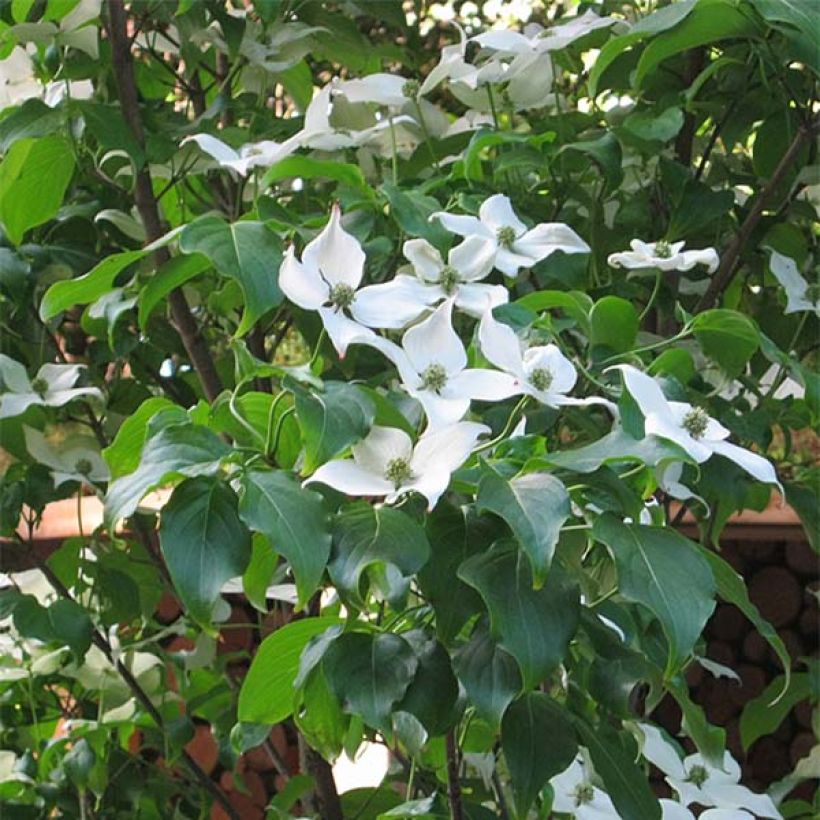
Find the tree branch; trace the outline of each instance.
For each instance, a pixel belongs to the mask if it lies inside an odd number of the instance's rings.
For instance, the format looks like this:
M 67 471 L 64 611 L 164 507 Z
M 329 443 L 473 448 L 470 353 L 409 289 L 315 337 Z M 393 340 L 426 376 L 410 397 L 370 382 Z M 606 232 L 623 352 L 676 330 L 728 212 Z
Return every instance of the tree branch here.
M 129 37 L 127 29 L 127 17 L 122 0 L 110 0 L 107 4 L 108 13 L 107 30 L 112 52 L 112 61 L 123 117 L 130 131 L 140 148 L 145 149 L 145 135 L 140 117 L 139 104 Z M 172 319 L 208 399 L 213 401 L 221 391 L 222 385 L 211 355 L 185 297 L 181 289 L 176 289 L 168 295 Z M 150 173 L 146 165 L 136 172 L 134 198 L 149 241 L 154 241 L 164 234 L 157 201 L 154 195 Z M 169 259 L 169 253 L 164 247 L 153 252 L 157 267 Z
M 92 641 L 114 667 L 142 707 L 163 734 L 167 733 L 163 717 L 130 671 L 114 654 L 110 642 L 94 627 L 91 634 Z M 180 756 L 196 780 L 221 807 L 232 820 L 242 819 L 225 794 L 184 748 Z M 74 601 L 73 597 L 68 589 L 44 561 L 38 561 L 40 569 L 56 592 L 64 599 Z
M 451 730 L 446 737 L 447 769 L 448 793 L 448 801 L 450 806 L 451 820 L 463 820 L 463 812 L 460 786 L 458 752 L 455 735 L 455 730 Z
M 700 312 L 715 305 L 732 280 L 741 251 L 755 229 L 775 192 L 780 186 L 803 148 L 815 137 L 820 126 L 820 119 L 816 119 L 812 122 L 802 124 L 788 149 L 780 161 L 768 182 L 758 196 L 735 237 L 725 251 L 720 267 L 711 281 L 707 290 L 697 305 L 695 312 Z

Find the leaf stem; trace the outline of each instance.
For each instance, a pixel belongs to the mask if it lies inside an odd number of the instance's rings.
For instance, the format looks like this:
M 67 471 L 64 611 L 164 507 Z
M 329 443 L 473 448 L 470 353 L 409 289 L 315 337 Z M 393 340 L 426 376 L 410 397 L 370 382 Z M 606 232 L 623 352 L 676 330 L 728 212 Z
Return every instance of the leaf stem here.
M 529 400 L 529 396 L 523 395 L 511 412 L 503 429 L 499 435 L 474 449 L 473 453 L 478 453 L 492 448 L 507 438 L 514 426 L 517 416 L 523 409 Z

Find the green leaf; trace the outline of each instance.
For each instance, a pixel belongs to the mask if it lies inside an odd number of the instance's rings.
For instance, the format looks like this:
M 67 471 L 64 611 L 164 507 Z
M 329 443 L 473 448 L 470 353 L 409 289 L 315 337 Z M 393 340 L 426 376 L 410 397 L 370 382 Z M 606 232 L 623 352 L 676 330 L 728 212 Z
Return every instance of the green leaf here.
M 105 516 L 110 528 L 117 520 L 131 516 L 146 493 L 177 476 L 188 476 L 214 475 L 219 469 L 221 461 L 232 452 L 231 448 L 210 430 L 202 426 L 186 424 L 168 427 L 149 439 L 144 448 L 138 468 L 133 472 L 119 477 L 109 485 L 105 506 Z
M 423 593 L 433 606 L 436 614 L 436 630 L 440 639 L 446 643 L 454 639 L 463 626 L 481 606 L 481 601 L 476 592 L 457 577 L 458 566 L 470 555 L 488 548 L 496 536 L 495 522 L 488 517 L 482 520 L 475 516 L 473 507 L 457 508 L 445 502 L 439 504 L 427 519 L 426 528 L 431 550 L 430 559 L 419 572 L 418 579 Z
M 242 288 L 245 298 L 243 315 L 236 334 L 244 335 L 262 315 L 281 303 L 283 296 L 278 285 L 278 272 L 282 257 L 281 244 L 278 237 L 261 222 L 247 221 L 228 223 L 216 216 L 207 215 L 199 218 L 184 228 L 180 237 L 180 249 L 185 253 L 200 253 L 208 257 L 219 272 L 236 280 Z
M 757 739 L 773 734 L 796 705 L 805 700 L 817 701 L 820 694 L 813 686 L 811 674 L 807 673 L 796 673 L 786 687 L 785 676 L 778 676 L 769 683 L 760 695 L 746 704 L 741 715 L 739 726 L 741 741 L 744 751 L 748 750 Z
M 294 393 L 296 412 L 303 435 L 305 447 L 305 459 L 303 470 L 307 473 L 314 471 L 318 466 L 338 455 L 367 434 L 374 421 L 375 408 L 368 396 L 355 385 L 339 382 L 326 382 L 322 391 L 308 390 L 294 382 L 289 382 L 287 386 Z
M 750 600 L 744 580 L 726 561 L 713 551 L 701 546 L 700 553 L 710 566 L 716 583 L 717 593 L 723 600 L 736 606 L 754 626 L 757 631 L 771 647 L 777 656 L 785 672 L 783 687 L 783 694 L 787 691 L 790 682 L 792 661 L 788 651 L 782 639 L 769 622 L 764 619 L 755 604 Z
M 702 707 L 692 700 L 685 678 L 679 676 L 672 681 L 668 683 L 667 687 L 679 706 L 682 714 L 681 729 L 695 744 L 699 752 L 714 766 L 722 767 L 724 757 L 726 734 L 725 729 L 710 724 Z
M 576 151 L 588 157 L 599 167 L 607 189 L 614 190 L 619 186 L 623 178 L 622 161 L 622 152 L 620 144 L 614 135 L 608 132 L 596 139 L 565 144 L 558 152 L 571 151 Z
M 94 626 L 86 610 L 73 600 L 60 599 L 47 606 L 41 605 L 33 595 L 20 595 L 15 592 L 12 597 L 14 627 L 18 633 L 25 638 L 33 638 L 44 642 L 68 646 L 78 661 L 82 659 L 90 647 Z
M 571 513 L 569 495 L 561 481 L 546 473 L 531 473 L 508 480 L 492 468 L 487 468 L 480 480 L 476 502 L 478 509 L 491 511 L 506 521 L 519 543 L 530 559 L 536 587 L 542 586 L 549 570 L 562 526 Z
M 820 38 L 820 21 L 810 5 L 800 0 L 750 0 L 753 5 L 765 20 L 782 33 L 795 50 L 795 58 L 811 68 L 816 74 L 820 74 L 820 54 L 816 46 Z
M 690 460 L 684 451 L 672 443 L 651 435 L 641 439 L 634 439 L 622 430 L 618 429 L 606 435 L 591 444 L 572 450 L 565 450 L 548 454 L 542 457 L 548 464 L 582 473 L 592 473 L 605 464 L 622 461 L 642 463 L 650 467 L 654 467 L 666 460 L 686 461 Z
M 181 286 L 211 266 L 210 260 L 202 254 L 182 255 L 170 259 L 159 268 L 141 290 L 139 295 L 138 320 L 140 328 L 144 329 L 152 313 L 158 304 L 172 291 Z
M 565 658 L 569 642 L 577 629 L 579 614 L 579 591 L 559 565 L 553 565 L 543 586 L 534 590 L 530 564 L 519 551 L 508 548 L 508 543 L 500 542 L 489 552 L 473 556 L 463 563 L 458 576 L 477 590 L 484 600 L 489 612 L 493 633 L 500 638 L 499 644 L 515 658 L 519 665 L 526 688 L 532 688 L 546 678 Z
M 347 713 L 360 715 L 368 725 L 376 728 L 389 727 L 391 711 L 407 692 L 418 667 L 418 658 L 408 642 L 398 635 L 387 633 L 376 634 L 346 633 L 333 642 L 324 655 L 323 668 L 330 688 Z
M 593 300 L 586 294 L 579 291 L 566 291 L 540 290 L 528 294 L 516 300 L 515 304 L 525 307 L 535 312 L 539 312 L 557 307 L 563 309 L 565 313 L 576 321 L 583 332 L 588 335 L 590 330 L 589 313 L 593 305 Z
M 268 724 L 280 723 L 293 713 L 294 685 L 299 667 L 299 661 L 303 650 L 310 640 L 327 629 L 340 623 L 338 619 L 327 617 L 315 618 L 305 618 L 291 622 L 279 628 L 263 640 L 255 654 L 240 691 L 238 702 L 238 719 L 244 722 Z
M 327 515 L 322 497 L 314 491 L 302 488 L 289 473 L 282 471 L 272 472 L 252 470 L 245 473 L 241 482 L 242 490 L 239 510 L 241 518 L 251 529 L 262 533 L 269 539 L 271 546 L 289 562 L 296 583 L 299 607 L 305 606 L 313 592 L 318 588 L 330 554 L 331 537 L 327 524 Z
M 488 632 L 479 628 L 472 636 L 470 640 L 456 655 L 456 667 L 458 675 L 467 693 L 470 703 L 475 707 L 478 714 L 494 727 L 499 726 L 506 709 L 522 688 L 521 674 L 515 659 L 495 642 Z
M 313 671 L 303 686 L 294 715 L 294 721 L 299 731 L 305 738 L 309 744 L 327 759 L 336 759 L 342 751 L 353 720 L 343 712 L 338 701 L 330 690 L 324 670 L 320 667 Z M 361 722 L 357 719 L 358 727 L 358 738 L 361 733 Z
M 756 38 L 760 32 L 750 16 L 746 14 L 730 0 L 700 0 L 682 22 L 674 28 L 652 39 L 645 49 L 638 63 L 634 79 L 635 88 L 640 88 L 646 78 L 652 75 L 663 61 L 684 51 L 704 45 L 710 45 L 720 40 L 732 38 Z
M 415 716 L 431 737 L 443 735 L 458 721 L 459 713 L 456 708 L 459 695 L 458 682 L 453 672 L 449 652 L 437 641 L 429 637 L 422 630 L 414 630 L 401 635 L 413 647 L 419 662 L 418 668 L 413 680 L 396 710 L 409 713 Z
M 6 154 L 11 146 L 16 142 L 24 139 L 42 137 L 51 135 L 60 130 L 65 121 L 65 116 L 62 110 L 49 107 L 41 99 L 32 98 L 24 101 L 16 110 L 6 109 L 6 114 L 0 122 L 0 154 Z
M 76 742 L 62 760 L 63 769 L 68 778 L 82 794 L 89 784 L 96 757 L 93 749 L 84 736 Z
M 759 347 L 761 342 L 759 332 L 754 322 L 746 316 L 734 310 L 722 309 L 713 309 L 701 313 L 695 317 L 692 327 L 696 338 L 703 352 L 717 363 L 729 376 L 736 377 L 742 372 L 746 364 Z
M 184 411 L 168 399 L 160 397 L 153 397 L 146 400 L 130 415 L 124 420 L 112 442 L 102 453 L 111 474 L 112 480 L 134 471 L 139 465 L 141 455 L 148 433 L 148 424 L 161 410 L 178 409 L 183 416 Z
M 429 217 L 435 212 L 442 209 L 438 201 L 415 190 L 402 190 L 389 183 L 383 183 L 382 190 L 390 206 L 391 215 L 402 230 L 412 237 L 423 237 L 435 245 L 446 245 L 450 236 L 440 225 L 437 220 L 430 221 Z
M 626 732 L 619 733 L 603 722 L 594 728 L 579 720 L 575 723 L 582 742 L 589 751 L 595 771 L 603 781 L 604 787 L 622 820 L 661 820 L 661 807 L 651 789 L 648 779 L 636 763 L 638 746 Z
M 214 605 L 219 597 L 221 588 L 226 581 L 244 573 L 251 556 L 250 534 L 238 516 L 236 495 L 224 481 L 201 476 L 186 480 L 175 489 L 168 504 L 162 510 L 159 534 L 163 556 L 176 591 L 191 616 L 202 623 L 210 623 Z
M 71 144 L 61 136 L 48 136 L 39 138 L 22 139 L 15 142 L 6 153 L 0 165 L 0 218 L 8 238 L 14 245 L 19 245 L 28 230 L 46 222 L 56 215 L 74 172 L 74 154 Z
M 127 251 L 111 255 L 99 263 L 87 273 L 75 279 L 63 280 L 54 283 L 46 292 L 40 305 L 40 315 L 44 322 L 72 306 L 92 303 L 111 290 L 118 275 L 130 265 L 157 249 L 166 245 L 176 237 L 180 230 L 176 228 L 154 242 L 139 250 Z
M 512 703 L 505 713 L 502 724 L 501 743 L 515 794 L 516 811 L 520 817 L 525 817 L 537 795 L 550 779 L 563 771 L 572 763 L 578 748 L 576 734 L 571 720 L 563 708 L 546 694 L 539 692 L 528 692 Z
M 682 110 L 676 107 L 670 107 L 662 111 L 653 108 L 632 113 L 625 118 L 622 126 L 623 130 L 640 141 L 654 143 L 666 143 L 676 136 L 683 126 L 684 118 Z
M 594 98 L 599 92 L 598 86 L 601 78 L 608 67 L 625 51 L 633 45 L 650 36 L 664 31 L 673 27 L 686 18 L 691 12 L 698 0 L 680 0 L 654 12 L 638 21 L 626 34 L 613 38 L 603 46 L 590 73 L 589 85 L 590 96 Z
M 384 506 L 376 507 L 365 502 L 359 502 L 348 507 L 336 517 L 333 528 L 333 557 L 328 567 L 332 582 L 346 598 L 359 608 L 365 608 L 367 595 L 361 588 L 362 576 L 369 569 L 378 568 L 382 573 L 396 571 L 407 581 L 401 592 L 405 593 L 409 578 L 424 566 L 430 555 L 430 547 L 423 529 L 411 518 L 401 511 Z
M 267 591 L 279 563 L 279 556 L 271 547 L 267 538 L 262 533 L 253 533 L 251 548 L 251 557 L 242 579 L 242 584 L 244 592 L 252 606 L 261 612 L 267 613 Z
M 668 670 L 679 668 L 691 651 L 715 605 L 715 580 L 709 565 L 692 542 L 670 529 L 626 524 L 611 513 L 597 519 L 593 528 L 593 537 L 606 545 L 614 558 L 618 574 L 618 590 L 623 597 L 647 607 L 660 621 L 669 642 Z
M 592 348 L 599 346 L 612 353 L 622 353 L 630 350 L 634 347 L 639 327 L 639 318 L 633 305 L 625 299 L 615 296 L 606 296 L 595 303 L 590 313 L 590 344 Z
M 261 190 L 265 189 L 277 180 L 298 177 L 304 179 L 324 178 L 333 180 L 363 191 L 370 190 L 359 166 L 353 164 L 331 160 L 320 160 L 302 156 L 290 156 L 276 163 L 265 173 L 261 185 Z
M 677 201 L 670 220 L 668 235 L 675 239 L 683 239 L 710 227 L 714 229 L 724 215 L 730 211 L 734 204 L 734 196 L 731 190 L 713 191 L 710 187 L 696 180 L 688 179 L 685 184 L 679 200 Z

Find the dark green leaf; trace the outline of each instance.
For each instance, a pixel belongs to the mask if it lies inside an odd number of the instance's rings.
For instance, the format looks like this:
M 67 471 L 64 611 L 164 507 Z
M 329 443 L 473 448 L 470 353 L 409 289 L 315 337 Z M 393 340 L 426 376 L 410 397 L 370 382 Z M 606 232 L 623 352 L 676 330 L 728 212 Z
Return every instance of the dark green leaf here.
M 513 657 L 498 645 L 485 629 L 478 629 L 456 657 L 456 664 L 458 675 L 466 691 L 471 704 L 476 708 L 477 713 L 495 727 L 500 725 L 504 713 L 507 707 L 521 690 L 522 682 L 518 665 Z
M 691 651 L 715 605 L 715 580 L 709 566 L 692 542 L 670 529 L 624 523 L 611 513 L 596 519 L 592 535 L 608 547 L 615 561 L 618 573 L 618 587 L 621 595 L 648 608 L 661 622 L 669 644 L 669 669 L 678 669 Z
M 236 280 L 241 287 L 245 297 L 243 317 L 236 332 L 239 336 L 245 334 L 261 316 L 281 303 L 283 296 L 278 285 L 278 272 L 282 258 L 281 245 L 278 237 L 261 222 L 247 221 L 228 223 L 216 216 L 207 215 L 199 218 L 184 228 L 179 240 L 180 248 L 184 253 L 200 253 L 208 257 L 219 272 Z
M 480 480 L 476 502 L 478 509 L 488 510 L 503 518 L 530 559 L 536 587 L 540 587 L 547 576 L 562 526 L 570 514 L 570 499 L 565 487 L 557 478 L 546 473 L 531 473 L 508 480 L 491 468 L 487 468 Z
M 564 709 L 547 695 L 540 692 L 528 692 L 512 703 L 504 714 L 501 739 L 502 747 L 512 782 L 518 816 L 525 817 L 536 796 L 551 778 L 565 770 L 573 762 L 578 746 L 572 722 Z
M 277 180 L 295 177 L 305 179 L 324 178 L 333 180 L 361 190 L 370 190 L 358 165 L 332 160 L 320 160 L 302 156 L 290 156 L 276 163 L 266 172 L 261 184 L 263 190 Z
M 250 559 L 250 534 L 238 516 L 236 496 L 227 484 L 219 480 L 200 476 L 186 480 L 175 489 L 168 503 L 161 512 L 160 541 L 166 565 L 180 599 L 193 617 L 203 623 L 210 622 L 214 605 L 225 582 L 232 578 L 243 574 Z
M 742 712 L 739 725 L 741 741 L 744 751 L 748 750 L 757 739 L 773 734 L 796 705 L 805 700 L 811 699 L 815 701 L 820 697 L 820 693 L 813 689 L 811 675 L 807 673 L 797 673 L 792 676 L 787 688 L 785 677 L 781 675 L 771 681 L 760 695 L 747 703 Z
M 322 498 L 318 493 L 301 487 L 288 472 L 266 472 L 251 470 L 243 476 L 240 512 L 242 520 L 252 529 L 265 535 L 274 549 L 288 560 L 296 582 L 299 607 L 304 606 L 319 584 L 330 554 L 331 541 L 326 512 Z
M 221 460 L 231 454 L 231 448 L 209 429 L 198 425 L 184 424 L 165 428 L 148 440 L 143 450 L 139 465 L 135 471 L 119 477 L 109 485 L 105 507 L 106 520 L 112 524 L 118 520 L 130 516 L 146 493 L 177 476 L 189 476 L 214 475 L 219 469 Z
M 754 322 L 746 316 L 734 310 L 722 309 L 714 309 L 703 312 L 696 316 L 692 326 L 696 338 L 704 353 L 716 362 L 730 376 L 735 377 L 740 374 L 748 361 L 760 346 L 760 334 Z
M 418 660 L 411 646 L 400 636 L 388 633 L 375 634 L 347 633 L 333 642 L 324 655 L 323 666 L 330 688 L 347 713 L 360 715 L 367 724 L 376 728 L 390 726 L 390 712 L 404 696 L 412 681 L 418 667 Z
M 366 596 L 361 589 L 361 577 L 370 567 L 394 568 L 407 580 L 426 563 L 430 554 L 430 547 L 423 529 L 411 518 L 403 512 L 383 506 L 378 507 L 362 502 L 347 507 L 335 520 L 333 528 L 333 556 L 328 568 L 332 581 L 344 596 L 360 608 L 364 608 Z
M 263 640 L 256 653 L 241 688 L 238 701 L 238 720 L 252 723 L 277 724 L 292 714 L 294 702 L 294 687 L 302 651 L 311 639 L 340 622 L 336 618 L 322 617 L 318 618 L 305 618 L 291 622 L 279 628 Z
M 560 151 L 573 151 L 578 152 L 590 158 L 599 168 L 608 189 L 612 190 L 618 187 L 623 179 L 622 160 L 622 152 L 620 144 L 613 134 L 607 133 L 597 139 L 571 143 L 563 146 Z
M 620 429 L 608 434 L 592 444 L 572 450 L 566 450 L 548 454 L 542 458 L 554 466 L 572 470 L 581 473 L 592 473 L 605 464 L 618 461 L 639 462 L 653 468 L 665 460 L 688 460 L 687 456 L 682 450 L 672 443 L 654 436 L 647 436 L 642 439 L 635 439 Z
M 365 436 L 373 424 L 375 409 L 369 397 L 355 385 L 339 382 L 326 382 L 322 391 L 309 390 L 295 383 L 287 385 L 295 395 L 296 412 L 303 435 L 305 447 L 304 472 L 312 472 L 320 465 L 340 454 L 351 445 Z
M 211 266 L 210 260 L 202 254 L 189 255 L 173 257 L 160 267 L 153 275 L 146 285 L 141 289 L 139 297 L 138 320 L 140 327 L 144 329 L 153 311 L 163 298 L 171 292 Z
M 493 633 L 499 637 L 499 644 L 516 659 L 520 667 L 525 687 L 531 688 L 539 683 L 564 660 L 570 640 L 577 629 L 579 614 L 579 592 L 564 571 L 555 563 L 551 569 L 543 586 L 539 589 L 534 589 L 531 569 L 525 557 L 505 543 L 499 543 L 490 552 L 470 557 L 460 568 L 459 577 L 479 591 L 489 612 Z
M 441 210 L 441 205 L 433 198 L 414 190 L 402 190 L 389 183 L 385 183 L 381 188 L 389 203 L 392 215 L 401 229 L 412 237 L 422 237 L 436 245 L 442 245 L 447 243 L 449 235 L 436 220 L 430 221 L 429 217 L 435 212 Z
M 637 313 L 633 305 L 626 300 L 616 296 L 606 296 L 595 303 L 590 313 L 590 347 L 602 346 L 608 353 L 621 353 L 631 350 L 634 346 L 639 326 L 639 321 Z
M 635 762 L 637 758 L 637 747 L 633 739 L 625 732 L 620 733 L 603 723 L 594 728 L 581 721 L 577 721 L 576 726 L 583 744 L 589 751 L 595 771 L 601 777 L 605 788 L 622 820 L 661 820 L 661 807 L 651 789 L 648 779 Z

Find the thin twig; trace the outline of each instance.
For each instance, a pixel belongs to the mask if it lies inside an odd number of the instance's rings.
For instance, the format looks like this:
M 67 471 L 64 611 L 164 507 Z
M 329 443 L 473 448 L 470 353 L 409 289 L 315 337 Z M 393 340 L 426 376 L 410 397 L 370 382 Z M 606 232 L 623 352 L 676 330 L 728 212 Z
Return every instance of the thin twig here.
M 447 767 L 448 795 L 448 799 L 451 815 L 451 820 L 463 820 L 463 812 L 459 774 L 459 765 L 458 752 L 454 730 L 451 730 L 446 737 Z
M 758 224 L 773 195 L 781 185 L 801 151 L 815 137 L 820 126 L 820 117 L 809 123 L 802 124 L 798 129 L 797 134 L 767 183 L 755 201 L 740 229 L 724 253 L 720 267 L 711 281 L 707 290 L 696 307 L 696 313 L 709 309 L 715 304 L 732 281 L 740 253 Z

